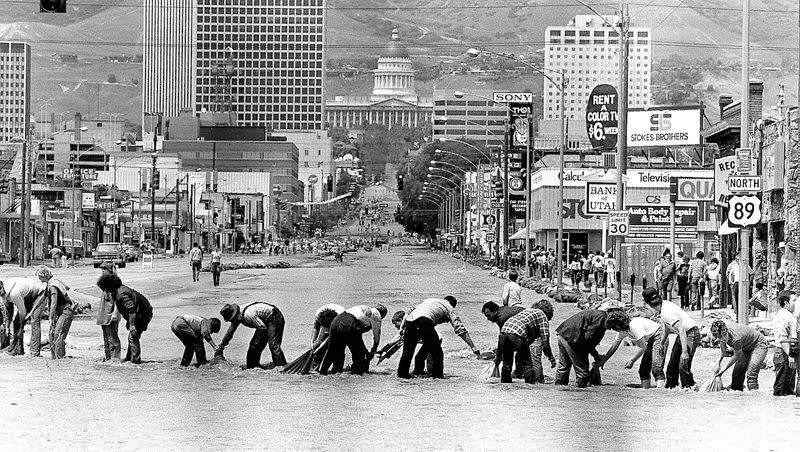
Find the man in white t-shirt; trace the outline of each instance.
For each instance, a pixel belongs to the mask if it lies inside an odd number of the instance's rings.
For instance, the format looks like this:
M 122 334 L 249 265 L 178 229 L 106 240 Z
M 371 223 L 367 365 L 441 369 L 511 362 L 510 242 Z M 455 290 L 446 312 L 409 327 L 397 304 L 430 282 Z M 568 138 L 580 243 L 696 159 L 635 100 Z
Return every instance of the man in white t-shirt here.
M 508 273 L 509 282 L 506 283 L 503 288 L 502 299 L 503 306 L 507 306 L 522 305 L 522 287 L 516 282 L 518 278 L 518 272 L 512 269 Z
M 655 340 L 653 358 L 653 373 L 658 387 L 664 385 L 666 389 L 677 387 L 680 379 L 681 388 L 695 388 L 695 382 L 691 369 L 692 360 L 696 349 L 699 345 L 701 334 L 697 322 L 676 304 L 668 301 L 663 301 L 655 288 L 646 288 L 642 293 L 645 302 L 658 313 L 664 325 L 663 335 Z M 659 379 L 664 376 L 663 369 L 665 360 L 669 334 L 677 334 L 666 372 L 666 381 Z
M 661 324 L 644 317 L 631 317 L 625 312 L 621 310 L 613 310 L 608 313 L 605 327 L 618 332 L 614 342 L 604 356 L 602 365 L 606 363 L 614 354 L 624 339 L 629 338 L 633 344 L 639 348 L 635 356 L 626 363 L 625 367 L 631 369 L 639 358 L 642 358 L 638 371 L 643 389 L 651 388 L 651 380 L 650 376 L 653 360 L 653 349 L 656 337 L 660 337 L 659 332 L 664 329 Z

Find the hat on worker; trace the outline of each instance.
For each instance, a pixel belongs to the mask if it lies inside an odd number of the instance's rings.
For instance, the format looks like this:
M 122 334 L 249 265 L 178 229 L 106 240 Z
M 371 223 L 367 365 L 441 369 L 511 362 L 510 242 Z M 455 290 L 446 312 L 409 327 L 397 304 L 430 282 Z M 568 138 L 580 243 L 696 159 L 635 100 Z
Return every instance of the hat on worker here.
M 645 303 L 649 304 L 653 304 L 661 301 L 660 296 L 656 288 L 650 287 L 646 287 L 642 292 L 642 296 Z
M 235 317 L 239 309 L 238 305 L 232 304 L 226 304 L 221 308 L 220 313 L 225 321 L 230 322 L 233 317 Z

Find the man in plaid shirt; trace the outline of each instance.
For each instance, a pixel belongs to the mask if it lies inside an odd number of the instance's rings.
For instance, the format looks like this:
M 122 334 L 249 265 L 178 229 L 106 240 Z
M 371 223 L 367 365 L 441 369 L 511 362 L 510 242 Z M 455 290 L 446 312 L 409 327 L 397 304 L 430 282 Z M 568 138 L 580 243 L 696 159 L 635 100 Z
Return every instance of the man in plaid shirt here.
M 517 362 L 522 371 L 526 383 L 535 383 L 534 370 L 529 346 L 537 337 L 541 339 L 544 354 L 551 361 L 551 366 L 555 368 L 555 360 L 549 342 L 549 325 L 547 316 L 542 310 L 534 308 L 528 308 L 510 318 L 503 326 L 500 332 L 497 357 L 494 364 L 499 365 L 502 360 L 501 383 L 512 383 L 511 373 L 515 352 L 517 356 Z

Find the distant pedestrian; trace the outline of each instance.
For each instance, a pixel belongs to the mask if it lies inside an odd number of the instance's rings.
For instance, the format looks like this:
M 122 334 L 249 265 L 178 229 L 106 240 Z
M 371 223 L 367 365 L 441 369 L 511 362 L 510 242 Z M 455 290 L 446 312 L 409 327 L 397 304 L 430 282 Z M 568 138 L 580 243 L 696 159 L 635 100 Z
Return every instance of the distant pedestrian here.
M 440 341 L 435 326 L 444 323 L 450 323 L 456 333 L 470 348 L 476 357 L 480 355 L 480 351 L 474 344 L 460 318 L 455 311 L 457 301 L 455 297 L 448 295 L 444 299 L 430 298 L 426 299 L 405 316 L 401 329 L 401 333 L 404 337 L 403 352 L 398 364 L 397 377 L 402 378 L 410 378 L 409 369 L 418 340 L 422 341 L 425 352 L 432 354 L 432 366 L 430 370 L 432 378 L 444 378 L 443 369 L 443 360 L 444 356 Z
M 605 276 L 607 283 L 608 287 L 617 287 L 617 265 L 616 261 L 613 256 L 611 252 L 607 253 L 604 261 L 605 269 Z
M 689 263 L 688 279 L 690 295 L 689 304 L 692 310 L 701 309 L 704 296 L 704 282 L 707 270 L 707 265 L 704 259 L 704 255 L 703 251 L 698 251 L 695 256 Z
M 275 306 L 265 302 L 252 302 L 241 307 L 237 304 L 225 304 L 219 312 L 224 320 L 230 324 L 226 333 L 219 345 L 215 354 L 217 356 L 223 356 L 224 349 L 229 343 L 240 324 L 255 330 L 248 349 L 245 368 L 268 368 L 287 365 L 286 359 L 281 348 L 285 324 L 285 320 L 280 310 Z M 272 357 L 272 366 L 262 365 L 260 361 L 262 352 L 269 345 Z
M 720 269 L 719 260 L 716 258 L 712 258 L 706 270 L 706 279 L 707 291 L 709 295 L 709 302 L 708 304 L 709 308 L 719 307 L 720 302 L 719 291 L 721 286 L 720 275 Z
M 676 274 L 678 295 L 680 302 L 680 307 L 686 310 L 689 306 L 689 270 L 690 268 L 689 263 L 690 261 L 688 256 L 683 256 L 677 265 Z
M 63 254 L 62 250 L 57 246 L 53 246 L 49 251 L 50 256 L 53 262 L 53 268 L 60 268 Z
M 776 376 L 772 393 L 776 396 L 794 395 L 797 364 L 796 360 L 797 338 L 797 320 L 793 313 L 796 309 L 796 303 L 791 292 L 783 291 L 778 294 L 778 304 L 780 308 L 773 319 L 773 331 L 775 348 L 773 354 L 773 362 Z
M 605 270 L 604 257 L 601 251 L 598 250 L 595 254 L 592 262 L 592 266 L 594 274 L 595 284 L 596 287 L 604 287 L 605 283 Z
M 146 331 L 153 315 L 152 306 L 146 297 L 132 288 L 125 286 L 117 275 L 109 274 L 104 274 L 97 280 L 97 285 L 101 290 L 110 294 L 121 316 L 125 319 L 128 332 L 128 348 L 123 362 L 129 361 L 134 364 L 141 364 L 141 334 Z
M 213 279 L 213 284 L 215 287 L 219 286 L 220 280 L 220 275 L 222 271 L 221 264 L 221 260 L 222 254 L 219 247 L 215 247 L 211 254 L 211 271 Z
M 720 376 L 730 367 L 734 366 L 731 382 L 729 389 L 740 391 L 744 389 L 745 379 L 748 390 L 755 390 L 759 389 L 758 376 L 766 357 L 769 345 L 765 337 L 753 327 L 746 325 L 741 325 L 730 321 L 716 320 L 711 324 L 711 335 L 718 340 L 720 347 L 720 357 L 714 376 Z M 722 368 L 722 362 L 725 358 L 727 346 L 733 347 L 734 353 L 724 368 Z
M 559 349 L 559 356 L 555 379 L 555 385 L 568 385 L 571 368 L 575 367 L 576 383 L 579 388 L 586 388 L 590 382 L 589 354 L 594 358 L 595 363 L 602 365 L 604 358 L 597 352 L 596 348 L 605 335 L 606 327 L 607 312 L 594 309 L 588 309 L 575 314 L 564 321 L 557 329 Z
M 513 269 L 508 271 L 508 277 L 509 281 L 503 286 L 502 301 L 504 306 L 522 305 L 522 287 L 517 282 L 519 272 Z
M 172 331 L 184 345 L 184 350 L 180 365 L 184 367 L 191 365 L 192 357 L 196 355 L 196 366 L 201 366 L 207 363 L 204 340 L 209 343 L 216 354 L 217 347 L 212 338 L 211 335 L 219 332 L 221 328 L 221 321 L 217 318 L 208 319 L 194 315 L 185 314 L 177 316 L 170 327 Z
M 193 282 L 198 282 L 201 268 L 202 268 L 203 252 L 199 247 L 198 243 L 194 242 L 192 248 L 189 253 L 190 265 L 192 270 Z
M 664 300 L 671 301 L 675 283 L 677 268 L 676 264 L 669 250 L 668 249 L 664 251 L 657 267 L 657 276 L 658 288 L 662 299 Z
M 47 299 L 50 325 L 49 336 L 50 349 L 52 359 L 61 359 L 65 357 L 65 342 L 73 320 L 74 314 L 72 309 L 73 305 L 68 293 L 69 289 L 63 282 L 54 278 L 51 271 L 47 267 L 43 266 L 37 270 L 37 276 L 41 281 L 47 285 L 46 293 Z

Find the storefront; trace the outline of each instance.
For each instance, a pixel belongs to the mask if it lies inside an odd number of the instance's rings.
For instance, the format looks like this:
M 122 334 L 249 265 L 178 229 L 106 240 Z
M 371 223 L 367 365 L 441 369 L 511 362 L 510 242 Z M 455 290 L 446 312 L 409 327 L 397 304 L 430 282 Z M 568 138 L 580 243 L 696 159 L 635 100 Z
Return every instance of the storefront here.
M 626 189 L 626 207 L 636 214 L 631 214 L 631 226 L 634 231 L 626 240 L 625 252 L 626 256 L 622 278 L 629 278 L 630 274 L 636 274 L 638 279 L 650 273 L 655 261 L 665 249 L 670 247 L 669 221 L 669 177 L 678 177 L 705 180 L 714 178 L 712 170 L 666 169 L 633 169 L 628 171 L 625 181 Z M 616 176 L 614 171 L 575 168 L 565 170 L 563 211 L 564 225 L 564 241 L 562 249 L 571 256 L 613 249 L 613 237 L 609 238 L 607 234 L 606 215 L 589 213 L 594 208 L 598 208 L 597 202 L 587 200 L 587 182 L 613 187 Z M 558 170 L 554 168 L 543 168 L 532 175 L 531 212 L 532 236 L 535 244 L 555 249 L 557 240 L 559 187 Z M 676 228 L 676 248 L 692 255 L 702 249 L 708 257 L 718 250 L 716 235 L 718 229 L 713 202 L 678 202 L 675 212 L 680 224 Z M 615 194 L 608 197 L 612 202 L 615 198 Z

